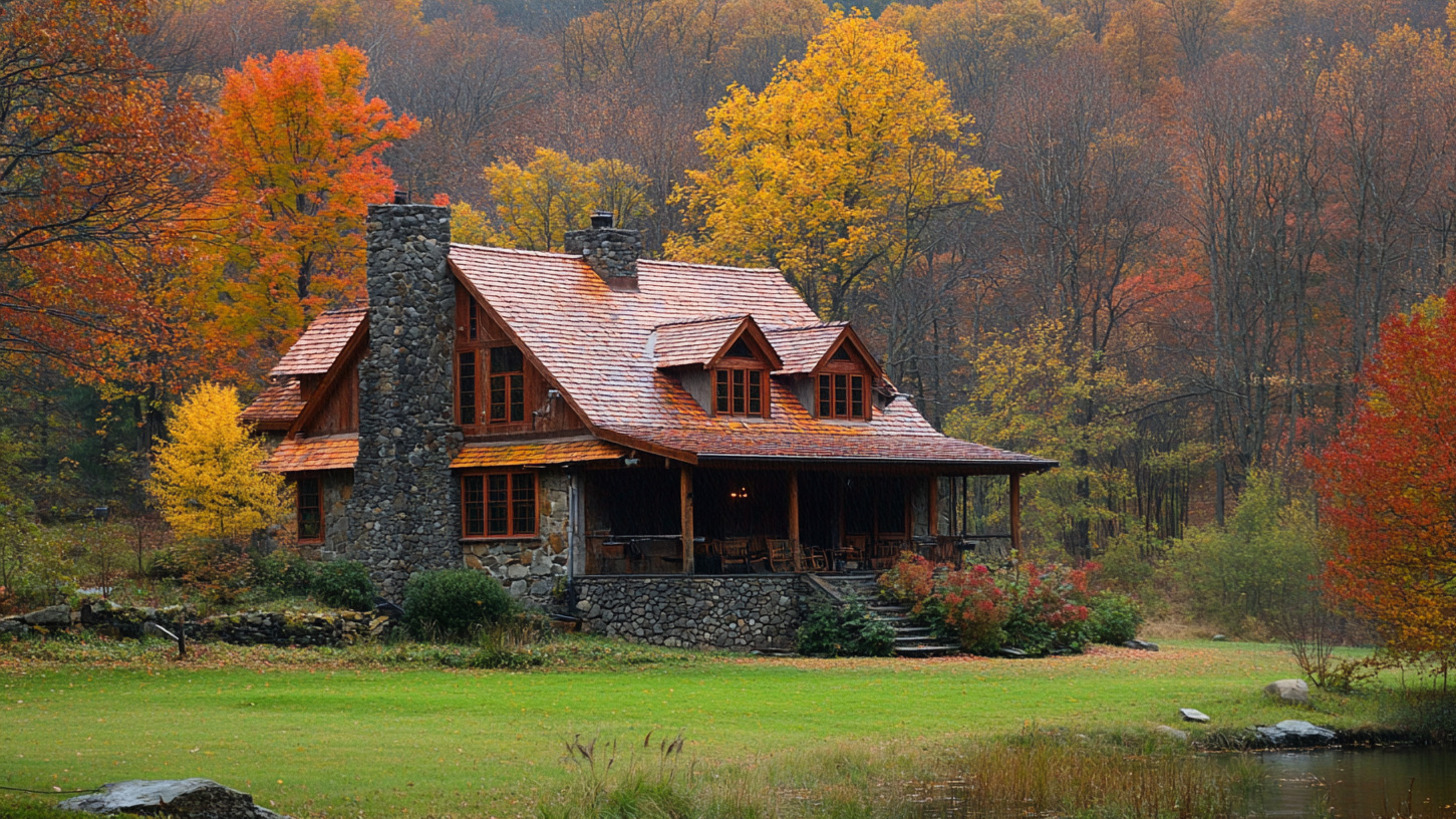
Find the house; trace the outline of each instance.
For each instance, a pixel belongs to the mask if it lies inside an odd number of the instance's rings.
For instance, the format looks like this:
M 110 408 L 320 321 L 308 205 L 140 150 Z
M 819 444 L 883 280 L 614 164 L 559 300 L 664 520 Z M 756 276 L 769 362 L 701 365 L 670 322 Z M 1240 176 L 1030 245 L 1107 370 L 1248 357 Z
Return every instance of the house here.
M 368 218 L 367 305 L 320 315 L 272 370 L 272 382 L 243 416 L 281 439 L 263 468 L 287 475 L 298 488 L 298 539 L 326 556 L 362 560 L 387 595 L 396 596 L 413 570 L 464 565 L 494 574 L 517 596 L 577 613 L 593 628 L 658 643 L 759 647 L 791 643 L 815 572 L 886 566 L 903 547 L 950 554 L 1017 539 L 1019 478 L 1055 466 L 1053 462 L 942 436 L 890 382 L 850 324 L 821 322 L 778 272 L 642 259 L 639 233 L 613 227 L 607 214 L 567 236 L 567 254 L 451 244 L 447 209 L 419 205 L 371 206 Z M 1011 531 L 991 534 L 965 531 L 965 476 L 1005 475 L 1010 481 Z

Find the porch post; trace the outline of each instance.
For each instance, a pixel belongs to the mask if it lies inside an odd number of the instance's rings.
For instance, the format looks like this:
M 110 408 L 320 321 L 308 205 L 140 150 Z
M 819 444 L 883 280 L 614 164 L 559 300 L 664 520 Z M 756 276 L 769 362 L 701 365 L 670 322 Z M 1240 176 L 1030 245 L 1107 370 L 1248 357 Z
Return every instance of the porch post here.
M 798 473 L 796 469 L 790 469 L 788 475 L 788 536 L 793 556 L 795 571 L 800 573 L 803 569 L 800 547 L 799 487 L 798 478 Z
M 691 465 L 684 464 L 680 465 L 680 501 L 683 567 L 685 574 L 695 574 L 693 476 Z
M 1014 473 L 1009 476 L 1010 486 L 1010 531 L 1012 542 L 1012 549 L 1020 553 L 1021 547 L 1021 520 L 1020 473 Z

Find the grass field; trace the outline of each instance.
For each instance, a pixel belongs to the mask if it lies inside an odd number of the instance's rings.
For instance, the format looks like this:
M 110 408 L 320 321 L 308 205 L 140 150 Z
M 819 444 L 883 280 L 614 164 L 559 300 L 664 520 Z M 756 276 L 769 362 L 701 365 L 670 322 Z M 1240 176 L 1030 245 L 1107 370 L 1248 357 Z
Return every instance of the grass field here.
M 1259 691 L 1266 682 L 1299 673 L 1286 653 L 1274 646 L 1189 641 L 1167 644 L 1157 654 L 1099 647 L 1082 656 L 1029 660 L 822 660 L 722 657 L 663 652 L 611 670 L 501 672 L 448 670 L 268 649 L 232 649 L 178 664 L 160 646 L 119 657 L 60 662 L 0 646 L 0 786 L 69 790 L 127 778 L 207 777 L 252 793 L 260 804 L 299 816 L 534 815 L 535 806 L 577 777 L 562 761 L 564 741 L 575 735 L 639 746 L 645 736 L 686 736 L 685 758 L 699 766 L 772 767 L 790 777 L 807 756 L 856 749 L 886 758 L 901 749 L 932 753 L 969 737 L 993 738 L 1051 729 L 1100 735 L 1146 735 L 1156 724 L 1176 724 L 1178 707 L 1195 707 L 1214 717 L 1209 732 L 1296 717 L 1345 729 L 1377 721 L 1378 697 L 1316 695 L 1315 711 L 1271 703 Z M 0 808 L 49 804 L 48 798 L 0 794 Z

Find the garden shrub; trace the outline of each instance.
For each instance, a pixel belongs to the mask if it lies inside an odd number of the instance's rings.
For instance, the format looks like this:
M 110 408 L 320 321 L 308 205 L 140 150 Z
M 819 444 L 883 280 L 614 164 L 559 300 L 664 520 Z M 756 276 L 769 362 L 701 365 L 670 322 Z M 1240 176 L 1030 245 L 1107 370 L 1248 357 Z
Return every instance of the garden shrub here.
M 843 603 L 837 605 L 828 601 L 816 600 L 811 603 L 810 615 L 797 633 L 798 652 L 805 655 L 827 657 L 860 657 L 889 656 L 893 655 L 894 631 L 889 624 L 873 616 L 864 600 L 857 597 L 851 597 Z
M 1116 592 L 1102 591 L 1093 596 L 1090 602 L 1090 614 L 1087 623 L 1090 642 L 1113 645 L 1120 645 L 1135 638 L 1137 630 L 1145 620 L 1141 606 L 1133 597 Z
M 372 610 L 376 591 L 366 567 L 357 561 L 331 561 L 320 564 L 314 574 L 311 588 L 313 596 L 325 605 L 362 611 Z
M 255 553 L 252 558 L 251 575 L 254 589 L 271 597 L 278 597 L 296 594 L 306 594 L 314 590 L 316 572 L 313 564 L 291 549 L 279 548 L 266 553 Z M 370 600 L 372 606 L 372 590 Z
M 146 570 L 147 576 L 155 580 L 180 580 L 186 573 L 188 569 L 183 551 L 180 547 L 167 547 L 154 551 L 150 556 Z
M 1087 641 L 1087 576 L 1097 565 L 1088 563 L 1086 569 L 1074 569 L 1056 564 L 1039 565 L 1030 561 L 996 572 L 981 564 L 954 571 L 949 564 L 934 564 L 920 556 L 907 553 L 881 580 L 883 593 L 909 606 L 913 617 L 936 631 L 936 636 L 953 635 L 968 652 L 986 654 L 1008 646 L 1036 656 L 1058 650 L 1079 651 Z
M 404 593 L 405 623 L 417 638 L 469 639 L 483 626 L 499 623 L 515 610 L 514 603 L 499 581 L 486 573 L 470 569 L 448 569 L 423 572 L 414 575 L 407 581 Z

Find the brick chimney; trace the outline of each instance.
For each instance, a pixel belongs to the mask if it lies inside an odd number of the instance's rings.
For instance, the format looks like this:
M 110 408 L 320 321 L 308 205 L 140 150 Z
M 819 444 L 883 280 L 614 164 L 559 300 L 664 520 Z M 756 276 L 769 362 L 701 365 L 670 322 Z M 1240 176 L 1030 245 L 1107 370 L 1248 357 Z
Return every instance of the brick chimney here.
M 382 593 L 397 600 L 407 577 L 416 570 L 460 567 L 458 489 L 449 465 L 464 440 L 453 416 L 453 336 L 455 284 L 448 265 L 450 224 L 448 208 L 411 204 L 369 205 L 367 223 L 368 348 L 359 365 L 359 430 L 353 492 L 347 503 L 352 528 L 348 556 L 364 562 Z
M 643 250 L 641 231 L 613 228 L 613 215 L 607 211 L 594 211 L 591 216 L 591 228 L 565 233 L 565 251 L 569 254 L 580 254 L 590 267 L 614 290 L 637 290 L 637 261 Z

